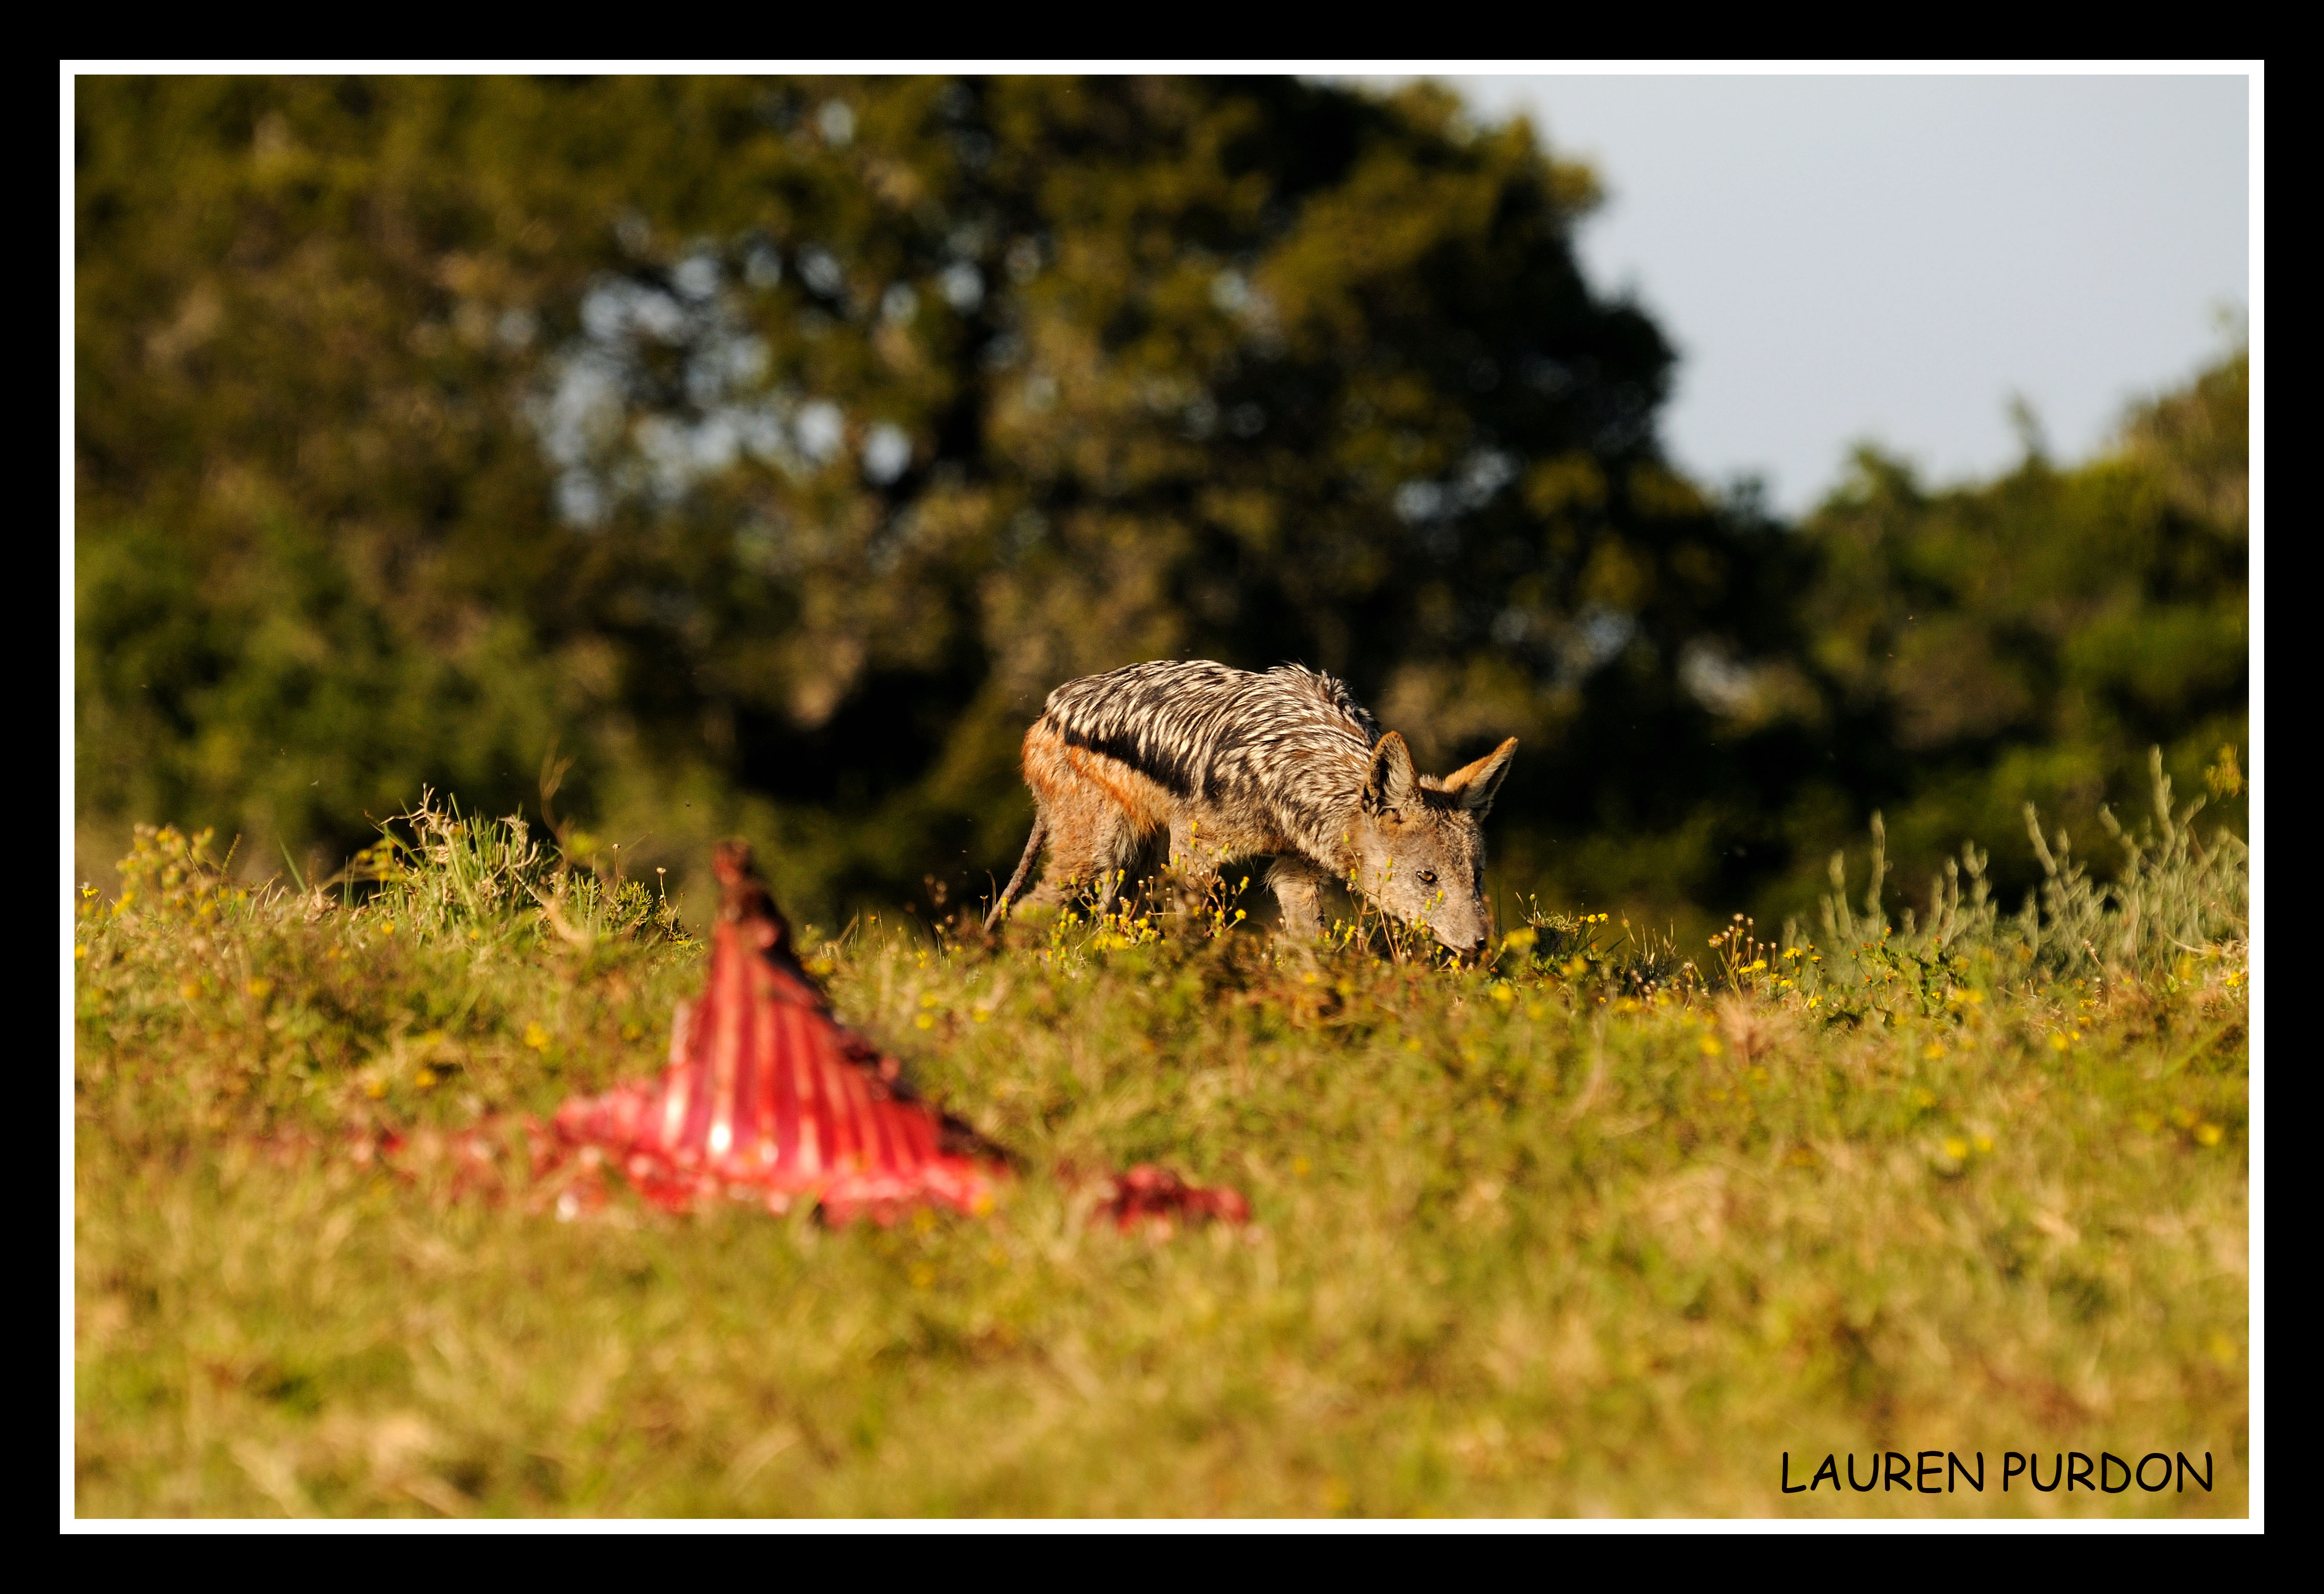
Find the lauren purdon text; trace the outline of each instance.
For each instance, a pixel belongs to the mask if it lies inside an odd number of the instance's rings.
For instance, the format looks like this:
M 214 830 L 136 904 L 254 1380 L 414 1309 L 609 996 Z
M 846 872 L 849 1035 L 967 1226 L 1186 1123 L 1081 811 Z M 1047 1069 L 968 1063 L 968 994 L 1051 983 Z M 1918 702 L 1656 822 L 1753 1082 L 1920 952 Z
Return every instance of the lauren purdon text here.
M 2029 1487 L 2043 1493 L 2086 1489 L 2121 1494 L 2135 1486 L 2146 1492 L 2185 1491 L 2190 1479 L 2203 1492 L 2211 1492 L 2213 1471 L 2212 1453 L 2206 1451 L 2199 1470 L 2185 1451 L 2150 1451 L 2134 1461 L 2103 1450 L 2094 1457 L 2081 1451 L 2043 1452 L 2001 1451 L 1998 1483 L 2001 1492 Z M 1849 1490 L 1949 1493 L 1959 1488 L 1982 1494 L 1987 1488 L 1986 1452 L 1973 1452 L 1973 1460 L 1964 1460 L 1956 1451 L 1930 1450 L 1908 1453 L 1872 1451 L 1861 1479 L 1856 1454 L 1828 1453 L 1812 1473 L 1794 1474 L 1789 1451 L 1782 1453 L 1781 1485 L 1784 1493 L 1811 1493 L 1824 1486 L 1841 1493 L 1843 1475 Z

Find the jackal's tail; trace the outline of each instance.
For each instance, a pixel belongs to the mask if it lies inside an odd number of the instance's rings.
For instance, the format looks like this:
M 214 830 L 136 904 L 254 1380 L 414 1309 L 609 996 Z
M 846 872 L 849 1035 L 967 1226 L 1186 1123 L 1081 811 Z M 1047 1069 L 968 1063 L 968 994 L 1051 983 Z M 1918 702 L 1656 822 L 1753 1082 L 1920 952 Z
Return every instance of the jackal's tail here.
M 1024 890 L 1047 834 L 1047 816 L 1038 815 L 1019 862 L 1010 880 L 996 900 L 983 923 L 983 928 L 989 933 L 1003 917 L 1010 905 Z

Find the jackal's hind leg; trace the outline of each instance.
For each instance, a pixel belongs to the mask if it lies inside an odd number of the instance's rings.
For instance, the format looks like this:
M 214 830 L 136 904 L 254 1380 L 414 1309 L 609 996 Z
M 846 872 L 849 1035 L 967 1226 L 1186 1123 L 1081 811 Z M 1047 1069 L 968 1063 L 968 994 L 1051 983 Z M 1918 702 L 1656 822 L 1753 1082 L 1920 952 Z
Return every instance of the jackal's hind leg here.
M 1102 867 L 1098 873 L 1096 893 L 1092 905 L 1093 917 L 1102 918 L 1112 913 L 1127 880 L 1127 863 L 1118 863 L 1109 870 Z
M 1173 910 L 1183 915 L 1201 912 L 1220 880 L 1219 861 L 1212 848 L 1204 846 L 1196 822 L 1181 815 L 1169 822 L 1165 855 L 1166 898 Z
M 1063 813 L 1053 813 L 1048 861 L 1039 887 L 1028 897 L 1028 903 L 1061 907 L 1085 889 L 1095 894 L 1097 914 L 1108 912 L 1123 882 L 1124 872 L 1137 852 L 1136 838 L 1126 816 L 1111 806 L 1089 805 L 1070 822 Z

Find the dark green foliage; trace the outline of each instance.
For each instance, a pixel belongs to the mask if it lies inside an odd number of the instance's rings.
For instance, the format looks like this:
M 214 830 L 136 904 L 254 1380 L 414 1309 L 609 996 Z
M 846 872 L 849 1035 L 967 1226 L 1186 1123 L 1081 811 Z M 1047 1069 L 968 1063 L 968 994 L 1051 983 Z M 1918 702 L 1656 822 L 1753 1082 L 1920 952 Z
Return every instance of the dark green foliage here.
M 2133 416 L 2114 450 L 2081 467 L 2061 470 L 2034 453 L 2013 474 L 1988 485 L 1931 493 L 1900 464 L 1867 450 L 1853 477 L 1803 528 L 1821 561 L 1821 577 L 1802 614 L 1833 718 L 1824 802 L 1851 792 L 1859 810 L 1882 805 L 1915 898 L 1930 868 L 1971 836 L 1995 844 L 1995 886 L 2012 901 L 2045 875 L 2020 815 L 2029 801 L 2088 844 L 2099 841 L 2103 804 L 2137 812 L 2148 807 L 2147 749 L 2160 744 L 2168 773 L 2210 804 L 2200 828 L 2243 832 L 2247 806 L 2235 751 L 2246 740 L 2248 360 L 2240 353 Z M 1804 855 L 1798 878 L 1812 880 L 1821 860 Z M 1813 792 L 1794 800 L 1820 815 Z
M 1653 428 L 1673 355 L 1646 317 L 1590 291 L 1570 246 L 1595 185 L 1517 126 L 1475 131 L 1428 88 L 1389 98 L 1283 80 L 215 79 L 82 79 L 76 109 L 78 803 L 92 824 L 166 819 L 245 834 L 244 867 L 309 846 L 333 865 L 431 781 L 493 813 L 538 808 L 544 769 L 570 758 L 558 805 L 644 861 L 689 867 L 720 830 L 758 834 L 787 899 L 814 913 L 1006 875 L 1024 832 L 1014 745 L 1049 686 L 1148 656 L 1204 655 L 1257 668 L 1290 658 L 1340 672 L 1439 769 L 1514 733 L 1526 742 L 1493 822 L 1502 874 L 1562 900 L 1726 903 L 1802 874 L 1886 802 L 1907 856 L 1944 852 L 2025 797 L 2075 819 L 2155 741 L 2183 779 L 2241 729 L 2241 666 L 2223 616 L 2242 601 L 2240 377 L 2222 376 L 2141 422 L 2122 458 L 2072 474 L 2036 463 L 1990 492 L 1931 497 L 1884 465 L 1796 537 L 1742 505 L 1711 503 L 1662 463 Z M 1967 661 L 2022 675 L 2015 697 L 1943 673 Z M 1941 611 L 1959 648 L 1891 645 Z

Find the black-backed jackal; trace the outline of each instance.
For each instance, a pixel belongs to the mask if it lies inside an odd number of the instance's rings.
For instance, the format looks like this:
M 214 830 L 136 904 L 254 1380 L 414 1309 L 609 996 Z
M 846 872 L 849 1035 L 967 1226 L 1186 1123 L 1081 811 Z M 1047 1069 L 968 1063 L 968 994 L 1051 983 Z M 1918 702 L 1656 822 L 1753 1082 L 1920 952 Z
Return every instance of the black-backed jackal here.
M 1021 861 L 985 921 L 990 928 L 1022 893 L 1045 845 L 1049 861 L 1033 901 L 1056 903 L 1076 889 L 1095 889 L 1100 912 L 1109 910 L 1121 879 L 1167 832 L 1170 862 L 1186 887 L 1203 892 L 1231 861 L 1272 855 L 1268 881 L 1280 904 L 1286 934 L 1312 935 L 1321 930 L 1319 888 L 1331 878 L 1348 881 L 1379 908 L 1464 954 L 1480 949 L 1489 933 L 1480 824 L 1514 755 L 1516 739 L 1443 779 L 1417 775 L 1404 739 L 1379 728 L 1341 681 L 1291 665 L 1256 674 L 1206 661 L 1155 661 L 1077 679 L 1056 688 L 1023 742 L 1023 768 L 1038 812 Z

